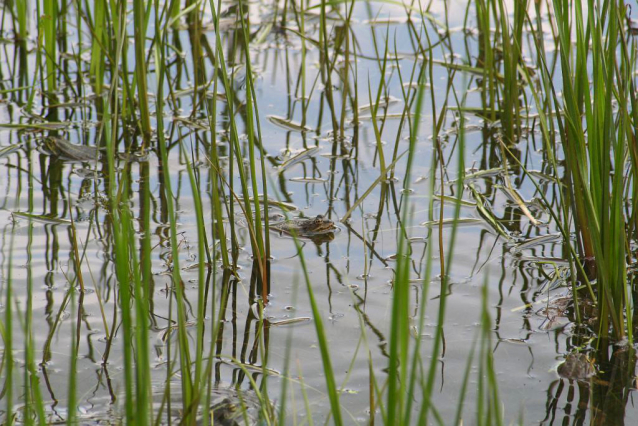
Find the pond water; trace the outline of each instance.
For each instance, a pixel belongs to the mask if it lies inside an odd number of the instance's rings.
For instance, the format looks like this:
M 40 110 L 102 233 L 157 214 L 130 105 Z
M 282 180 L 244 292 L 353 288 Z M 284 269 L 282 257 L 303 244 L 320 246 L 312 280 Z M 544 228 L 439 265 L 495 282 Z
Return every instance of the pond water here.
M 115 424 L 122 420 L 125 376 L 120 282 L 116 275 L 109 185 L 117 185 L 131 209 L 138 242 L 148 225 L 151 251 L 137 253 L 140 258 L 150 253 L 152 275 L 148 281 L 148 342 L 154 396 L 181 387 L 177 358 L 176 298 L 171 270 L 181 268 L 189 345 L 196 351 L 197 307 L 205 287 L 205 360 L 214 355 L 210 380 L 220 389 L 236 386 L 247 391 L 264 380 L 264 364 L 268 370 L 268 397 L 279 407 L 283 383 L 287 386 L 285 417 L 287 424 L 330 422 L 325 373 L 301 260 L 301 251 L 326 335 L 345 424 L 364 424 L 383 420 L 380 410 L 370 413 L 371 371 L 381 387 L 388 374 L 390 329 L 401 218 L 407 208 L 405 228 L 410 244 L 410 342 L 420 339 L 423 368 L 430 364 L 441 299 L 440 243 L 449 266 L 442 352 L 437 361 L 431 401 L 444 424 L 451 424 L 461 403 L 466 424 L 474 424 L 486 377 L 477 354 L 484 344 L 492 355 L 498 386 L 498 404 L 506 424 L 581 424 L 606 407 L 604 385 L 585 374 L 577 381 L 556 370 L 572 351 L 591 349 L 591 338 L 574 324 L 567 303 L 566 246 L 529 175 L 515 164 L 504 165 L 496 137 L 499 125 L 480 116 L 483 99 L 475 9 L 462 1 L 430 2 L 424 20 L 414 5 L 409 22 L 404 8 L 391 2 L 357 3 L 347 25 L 343 4 L 328 13 L 329 56 L 333 69 L 331 82 L 325 80 L 319 8 L 309 10 L 304 22 L 306 38 L 302 44 L 298 12 L 256 2 L 249 5 L 250 54 L 261 135 L 254 152 L 263 154 L 269 197 L 286 205 L 268 212 L 308 218 L 322 215 L 336 223 L 337 231 L 319 238 L 300 238 L 300 249 L 289 234 L 270 231 L 269 293 L 264 326 L 259 321 L 250 233 L 239 204 L 227 190 L 231 180 L 239 198 L 242 184 L 232 148 L 228 103 L 219 98 L 215 117 L 217 152 L 226 180 L 221 183 L 224 228 L 230 248 L 231 224 L 238 236 L 237 277 L 222 272 L 219 241 L 213 238 L 214 206 L 207 103 L 194 95 L 193 34 L 185 24 L 169 30 L 163 123 L 169 163 L 153 148 L 131 159 L 126 150 L 138 152 L 143 139 L 126 125 L 120 128 L 116 174 L 127 181 L 110 182 L 104 152 L 97 161 L 77 161 L 46 148 L 45 138 L 58 135 L 75 144 L 95 146 L 107 123 L 89 80 L 91 33 L 84 21 L 79 39 L 74 6 L 69 8 L 67 35 L 58 45 L 59 87 L 54 104 L 40 81 L 44 58 L 37 44 L 36 11 L 31 11 L 26 52 L 14 41 L 7 16 L 0 62 L 0 314 L 4 328 L 12 326 L 13 376 L 2 373 L 2 382 L 13 381 L 13 408 L 19 412 L 25 401 L 22 386 L 28 355 L 24 324 L 30 314 L 33 353 L 48 422 L 64 422 L 69 414 L 68 392 L 73 342 L 77 342 L 77 407 L 80 424 Z M 240 146 L 249 172 L 244 54 L 237 2 L 223 2 L 221 39 L 234 92 Z M 534 171 L 547 198 L 552 199 L 557 185 L 549 176 L 540 130 L 532 118 L 523 121 L 524 135 L 511 148 L 527 170 Z M 406 98 L 413 103 L 428 33 L 435 62 L 429 66 L 411 173 L 406 177 L 407 154 L 394 164 L 393 178 L 379 179 L 382 165 L 388 166 L 409 148 L 414 105 L 405 116 Z M 465 172 L 459 228 L 428 224 L 440 218 L 442 194 L 458 198 L 457 182 Z M 608 409 L 614 419 L 637 417 L 631 386 L 608 398 L 621 399 Z M 149 54 L 148 85 L 153 145 L 157 143 L 155 58 Z M 214 50 L 215 36 L 210 9 L 202 6 L 202 43 Z M 200 282 L 197 244 L 207 244 L 216 259 Z M 194 190 L 201 196 L 208 241 L 199 242 Z M 175 214 L 179 259 L 171 254 L 171 213 Z M 204 52 L 204 81 L 212 80 L 211 56 Z M 455 217 L 454 201 L 444 199 L 443 219 Z M 181 417 L 177 399 L 162 422 Z M 200 184 L 193 188 L 186 162 L 192 162 Z M 36 84 L 31 110 L 26 90 L 9 90 Z M 413 417 L 416 424 L 423 396 L 417 391 Z M 132 43 L 127 52 L 132 81 L 135 58 Z M 480 114 L 465 113 L 462 121 L 455 107 L 462 104 Z M 464 170 L 458 169 L 461 135 L 464 143 Z M 522 197 L 531 214 L 526 216 L 511 191 Z M 438 121 L 442 165 L 433 134 Z M 214 341 L 210 335 L 219 314 L 223 318 Z M 458 398 L 466 376 L 469 380 L 464 403 Z M 13 323 L 6 324 L 7 302 L 12 304 Z M 172 188 L 173 204 L 167 202 L 166 179 Z M 417 328 L 421 310 L 425 310 L 425 328 Z M 80 275 L 86 290 L 82 295 L 77 288 Z M 380 109 L 369 108 L 379 93 Z M 81 255 L 81 275 L 76 268 L 76 255 Z M 485 334 L 484 302 L 489 316 Z M 488 218 L 476 203 L 488 207 Z M 127 30 L 133 34 L 132 12 Z M 350 44 L 335 44 L 347 36 Z M 6 398 L 0 408 L 6 416 Z

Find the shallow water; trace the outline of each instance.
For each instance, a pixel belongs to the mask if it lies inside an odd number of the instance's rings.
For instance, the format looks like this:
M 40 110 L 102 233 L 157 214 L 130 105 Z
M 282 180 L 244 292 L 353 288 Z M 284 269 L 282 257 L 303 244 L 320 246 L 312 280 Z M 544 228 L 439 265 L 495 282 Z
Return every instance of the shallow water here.
M 320 51 L 308 43 L 305 76 L 301 77 L 301 40 L 294 32 L 275 27 L 251 50 L 269 195 L 296 207 L 291 216 L 313 217 L 320 214 L 336 222 L 339 231 L 323 241 L 299 240 L 326 333 L 346 424 L 366 424 L 370 418 L 370 363 L 378 381 L 385 381 L 388 364 L 388 343 L 400 218 L 410 189 L 407 231 L 411 241 L 411 315 L 415 335 L 420 311 L 425 308 L 425 329 L 420 330 L 424 366 L 430 362 L 440 300 L 439 230 L 422 224 L 439 218 L 440 200 L 432 200 L 430 188 L 435 151 L 431 137 L 435 117 L 439 117 L 450 77 L 468 107 L 482 104 L 476 75 L 434 65 L 420 125 L 412 174 L 404 181 L 407 155 L 397 162 L 394 179 L 377 184 L 348 220 L 340 221 L 380 174 L 380 159 L 369 104 L 368 85 L 374 98 L 381 76 L 371 32 L 382 55 L 386 34 L 390 34 L 389 55 L 402 54 L 402 59 L 388 64 L 383 78 L 393 102 L 388 102 L 381 135 L 386 164 L 390 164 L 396 142 L 398 155 L 408 149 L 409 126 L 400 120 L 415 54 L 404 10 L 396 6 L 370 3 L 356 5 L 351 29 L 359 45 L 348 80 L 348 96 L 358 95 L 359 122 L 355 124 L 349 99 L 342 117 L 341 102 L 344 82 L 336 77 L 343 64 L 338 61 L 333 78 L 337 122 L 344 118 L 344 138 L 334 138 L 331 114 L 319 72 Z M 106 160 L 95 163 L 66 161 L 36 149 L 45 135 L 59 134 L 74 143 L 95 144 L 101 116 L 94 101 L 52 108 L 39 96 L 33 113 L 68 125 L 64 131 L 0 130 L 0 149 L 19 143 L 19 148 L 0 157 L 0 315 L 4 318 L 9 288 L 14 306 L 13 348 L 16 361 L 14 407 L 25 403 L 19 390 L 25 357 L 22 325 L 27 307 L 32 310 L 35 359 L 39 366 L 40 387 L 50 422 L 65 421 L 72 334 L 78 333 L 77 388 L 79 414 L 87 424 L 116 422 L 123 410 L 123 357 L 113 245 L 107 193 Z M 291 237 L 271 232 L 270 286 L 265 328 L 260 330 L 251 278 L 253 270 L 248 229 L 238 225 L 239 280 L 225 279 L 218 262 L 207 271 L 205 283 L 199 282 L 197 269 L 197 228 L 193 189 L 202 195 L 205 219 L 212 218 L 211 168 L 206 153 L 211 134 L 191 123 L 206 116 L 200 104 L 194 112 L 192 94 L 169 100 L 164 124 L 170 149 L 169 164 L 162 164 L 156 149 L 130 163 L 120 159 L 116 166 L 127 176 L 128 200 L 141 236 L 144 209 L 150 209 L 151 261 L 149 340 L 154 386 L 162 393 L 176 352 L 175 305 L 170 270 L 179 264 L 185 291 L 190 343 L 194 351 L 199 286 L 207 286 L 205 347 L 216 355 L 211 379 L 222 386 L 235 385 L 245 390 L 263 379 L 263 363 L 269 368 L 268 397 L 279 406 L 282 384 L 287 380 L 286 423 L 306 422 L 305 391 L 314 422 L 326 423 L 329 406 L 313 316 L 296 245 Z M 497 185 L 504 185 L 504 174 L 493 136 L 495 127 L 476 115 L 465 114 L 466 171 L 497 169 L 469 179 L 506 231 L 502 236 L 482 217 L 474 205 L 460 207 L 460 217 L 481 220 L 459 226 L 453 252 L 444 329 L 444 351 L 438 361 L 432 403 L 446 424 L 454 419 L 472 345 L 488 344 L 493 356 L 505 423 L 579 424 L 590 418 L 598 383 L 559 377 L 556 367 L 576 347 L 589 348 L 587 338 L 564 314 L 548 322 L 548 314 L 538 314 L 548 298 L 567 294 L 564 277 L 551 284 L 547 276 L 562 265 L 566 249 L 559 238 L 534 241 L 517 249 L 517 244 L 558 231 L 546 212 L 529 204 L 540 225 L 534 225 Z M 451 2 L 449 15 L 438 5 L 429 12 L 455 30 L 434 56 L 443 60 L 453 53 L 474 65 L 478 38 L 461 30 L 463 2 Z M 441 186 L 437 170 L 435 192 L 453 196 L 458 175 L 458 115 L 448 110 L 440 136 L 445 163 L 445 183 Z M 172 56 L 168 70 L 174 91 L 194 87 L 190 38 L 186 28 L 170 34 L 185 56 Z M 546 171 L 538 129 L 533 127 L 514 147 L 528 170 Z M 19 92 L 2 94 L 0 124 L 28 122 L 24 97 Z M 181 258 L 172 260 L 164 177 L 171 178 Z M 19 55 L 17 44 L 5 44 L 0 63 L 5 89 L 22 85 L 12 60 Z M 480 371 L 475 351 L 464 408 L 467 425 L 475 421 Z M 539 196 L 529 178 L 513 165 L 506 174 L 525 201 Z M 229 157 L 227 104 L 218 101 L 219 157 Z M 80 248 L 85 295 L 68 289 L 76 285 L 71 220 L 74 224 Z M 260 30 L 273 11 L 272 5 L 252 4 L 250 33 Z M 628 386 L 617 408 L 627 420 L 638 415 L 632 403 L 633 386 Z M 202 184 L 192 189 L 179 140 L 195 163 Z M 483 288 L 487 289 L 490 341 L 481 340 Z M 223 321 L 217 341 L 210 340 L 212 320 L 221 310 Z M 431 281 L 424 286 L 428 245 L 432 245 Z M 68 86 L 57 95 L 60 103 L 78 101 Z M 444 227 L 442 237 L 446 254 L 451 244 L 452 227 Z M 305 114 L 299 85 L 304 77 L 309 102 Z M 318 38 L 318 21 L 308 20 L 306 33 Z M 415 25 L 437 38 L 435 26 L 417 21 Z M 238 35 L 230 24 L 223 34 L 229 45 Z M 63 60 L 70 76 L 77 78 L 76 62 Z M 240 76 L 234 76 L 238 96 L 246 99 Z M 445 200 L 444 218 L 454 217 L 452 202 Z M 140 205 L 144 190 L 150 191 L 151 205 Z M 551 182 L 542 184 L 549 198 L 555 189 Z M 26 55 L 31 70 L 35 67 L 35 53 Z M 212 245 L 211 219 L 207 220 L 208 244 Z M 461 198 L 476 201 L 467 187 Z M 104 322 L 116 336 L 109 342 Z M 203 34 L 214 46 L 214 31 Z M 332 31 L 344 31 L 337 18 Z M 246 116 L 239 114 L 240 134 Z M 241 188 L 234 167 L 235 189 Z M 226 231 L 232 225 L 224 211 Z M 247 150 L 246 135 L 242 135 L 242 149 Z M 421 405 L 415 403 L 414 419 Z M 149 87 L 156 85 L 150 73 Z

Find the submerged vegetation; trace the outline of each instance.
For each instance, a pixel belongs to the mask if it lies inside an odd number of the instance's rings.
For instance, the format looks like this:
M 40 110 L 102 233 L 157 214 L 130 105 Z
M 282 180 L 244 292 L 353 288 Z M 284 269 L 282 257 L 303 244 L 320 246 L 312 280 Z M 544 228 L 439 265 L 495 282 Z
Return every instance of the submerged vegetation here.
M 638 413 L 629 403 L 635 385 L 636 261 L 638 234 L 638 151 L 637 32 L 631 8 L 621 0 L 451 0 L 447 1 L 275 0 L 271 2 L 166 0 L 11 1 L 2 2 L 0 66 L 0 414 L 3 424 L 470 424 L 620 424 Z

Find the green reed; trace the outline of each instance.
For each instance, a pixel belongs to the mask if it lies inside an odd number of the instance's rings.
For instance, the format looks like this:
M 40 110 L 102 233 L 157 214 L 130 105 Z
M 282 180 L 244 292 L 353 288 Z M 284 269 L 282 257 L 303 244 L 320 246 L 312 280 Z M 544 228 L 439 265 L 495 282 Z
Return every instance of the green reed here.
M 25 419 L 25 423 L 28 425 L 37 423 L 41 426 L 45 424 L 45 417 L 44 404 L 40 388 L 40 381 L 35 361 L 35 349 L 33 333 L 33 296 L 34 292 L 33 287 L 33 272 L 31 264 L 32 259 L 31 250 L 34 238 L 33 235 L 33 227 L 29 220 L 28 227 L 29 227 L 27 247 L 26 247 L 29 266 L 27 272 L 28 299 L 27 299 L 23 330 L 24 334 L 25 370 L 24 383 L 25 407 L 27 407 Z M 33 190 L 30 189 L 28 193 L 29 205 L 31 210 L 33 206 Z M 31 174 L 29 182 L 29 188 L 33 188 L 33 178 Z M 32 404 L 35 406 L 33 415 L 28 409 Z
M 6 401 L 6 409 L 5 420 L 8 422 L 13 422 L 14 418 L 13 396 L 14 392 L 14 369 L 13 340 L 13 332 L 12 287 L 13 269 L 12 264 L 13 256 L 14 238 L 12 232 L 10 240 L 10 249 L 7 278 L 5 293 L 5 311 L 4 320 L 0 330 L 4 346 L 3 358 L 1 363 L 4 367 L 3 376 L 7 378 L 5 382 L 4 400 Z
M 515 2 L 512 17 L 503 0 L 478 0 L 473 3 L 478 17 L 480 68 L 439 60 L 436 48 L 449 49 L 445 33 L 434 43 L 416 27 L 431 25 L 427 12 L 413 7 L 406 10 L 422 19 L 417 25 L 410 21 L 418 58 L 409 75 L 397 70 L 405 104 L 390 158 L 382 143 L 387 112 L 382 103 L 389 94 L 387 72 L 393 63 L 391 33 L 388 26 L 384 41 L 373 40 L 380 76 L 378 84 L 365 83 L 362 98 L 371 105 L 372 129 L 380 167 L 379 175 L 342 217 L 343 221 L 355 215 L 369 195 L 380 186 L 379 212 L 383 212 L 394 190 L 405 189 L 396 212 L 399 223 L 387 366 L 374 365 L 369 355 L 371 423 L 378 408 L 384 424 L 408 424 L 442 420 L 432 402 L 438 361 L 441 354 L 456 231 L 446 243 L 443 238 L 444 196 L 439 203 L 438 229 L 429 231 L 421 300 L 410 299 L 410 226 L 413 219 L 409 193 L 411 176 L 426 100 L 430 95 L 434 157 L 430 170 L 430 206 L 434 206 L 434 194 L 448 184 L 441 136 L 454 98 L 463 130 L 465 101 L 456 98 L 455 76 L 461 73 L 481 74 L 483 111 L 492 122 L 501 121 L 499 144 L 495 144 L 504 162 L 521 135 L 526 114 L 521 95 L 528 89 L 537 108 L 546 157 L 557 175 L 562 154 L 566 161 L 558 218 L 567 241 L 572 230 L 578 235 L 572 279 L 596 279 L 596 298 L 601 314 L 600 334 L 606 337 L 611 329 L 617 339 L 633 337 L 627 273 L 629 240 L 638 230 L 638 220 L 632 208 L 638 191 L 633 179 L 638 163 L 638 153 L 632 145 L 638 116 L 633 80 L 635 52 L 624 27 L 623 3 L 589 1 L 585 12 L 579 3 L 556 0 L 551 3 L 556 21 L 557 63 L 544 52 L 540 19 L 533 23 L 526 14 L 528 2 Z M 158 152 L 162 195 L 167 205 L 167 230 L 171 253 L 170 317 L 176 319 L 177 353 L 170 353 L 165 386 L 168 395 L 171 379 L 179 374 L 183 424 L 196 424 L 198 411 L 207 411 L 212 386 L 216 339 L 221 328 L 223 304 L 214 299 L 228 297 L 228 289 L 208 293 L 206 272 L 216 269 L 218 254 L 224 268 L 222 279 L 213 273 L 213 286 L 225 286 L 236 271 L 237 250 L 229 257 L 227 238 L 236 250 L 235 221 L 240 215 L 233 205 L 239 204 L 247 220 L 251 246 L 262 288 L 257 327 L 264 378 L 260 385 L 247 373 L 260 395 L 265 422 L 276 421 L 267 401 L 267 356 L 263 306 L 268 304 L 269 204 L 275 201 L 269 193 L 254 67 L 251 61 L 251 22 L 240 12 L 231 53 L 220 25 L 221 2 L 209 1 L 215 27 L 214 44 L 209 53 L 201 31 L 205 3 L 191 2 L 181 11 L 179 2 L 133 1 L 129 10 L 126 2 L 71 3 L 91 40 L 89 71 L 95 94 L 109 93 L 95 102 L 100 112 L 99 142 L 105 146 L 111 233 L 119 308 L 110 333 L 121 333 L 124 358 L 124 407 L 126 422 L 144 424 L 161 421 L 152 404 L 148 322 L 152 273 L 150 170 L 141 164 L 141 190 L 137 201 L 129 191 L 130 165 L 118 170 L 115 156 L 119 144 L 141 138 L 143 148 Z M 319 70 L 336 150 L 346 135 L 347 102 L 358 120 L 359 99 L 356 64 L 349 64 L 361 54 L 350 24 L 355 1 L 323 2 L 313 8 L 319 10 Z M 208 124 L 210 176 L 206 186 L 195 165 L 201 153 L 195 143 L 187 150 L 188 135 L 173 145 L 173 133 L 167 138 L 164 117 L 170 112 L 165 95 L 174 89 L 167 63 L 172 50 L 170 33 L 183 17 L 191 26 L 195 86 L 193 104 L 201 104 Z M 172 148 L 184 162 L 194 204 L 197 234 L 197 291 L 194 345 L 188 327 L 187 303 L 180 268 L 176 192 L 171 182 L 170 165 Z M 476 424 L 502 424 L 491 339 L 491 323 L 484 289 L 478 355 L 479 375 Z M 348 423 L 340 405 L 339 374 L 334 371 L 330 345 L 299 241 L 295 241 L 313 316 L 333 423 Z M 43 87 L 54 98 L 64 77 L 57 59 L 57 36 L 71 15 L 52 2 L 44 2 L 41 30 Z M 11 270 L 10 266 L 3 322 L 5 396 L 8 420 L 14 416 L 15 374 Z M 46 424 L 34 360 L 30 308 L 25 314 L 25 402 L 35 401 L 35 412 L 26 416 L 28 422 Z M 300 81 L 303 126 L 313 92 L 306 87 L 307 60 L 306 15 L 309 5 L 305 1 L 284 3 L 281 23 L 293 12 L 299 24 L 302 59 Z M 441 276 L 439 308 L 430 362 L 426 362 L 421 340 L 431 276 L 437 268 Z M 525 24 L 535 28 L 539 84 L 522 63 Z M 225 169 L 219 154 L 222 145 L 216 117 L 223 113 L 228 119 L 231 164 Z M 434 66 L 442 66 L 449 74 L 442 104 L 425 82 L 434 84 Z M 74 332 L 69 377 L 69 406 L 77 401 L 75 371 L 78 343 Z M 455 424 L 460 424 L 475 350 L 471 352 L 459 399 Z M 245 89 L 234 88 L 230 61 L 242 63 L 246 71 Z M 460 131 L 454 153 L 461 175 L 465 169 L 464 130 Z M 26 6 L 16 2 L 20 37 L 26 36 Z M 344 12 L 343 28 L 336 30 L 327 17 L 330 10 Z M 454 218 L 458 219 L 464 180 L 456 180 Z M 386 182 L 397 173 L 397 165 L 405 165 L 402 187 Z M 204 319 L 210 311 L 214 319 L 207 348 Z M 74 247 L 75 272 L 81 275 L 82 260 L 77 243 Z M 227 103 L 226 111 L 218 110 L 218 88 L 223 88 Z M 402 151 L 401 132 L 404 126 L 410 130 L 409 145 Z M 413 303 L 419 303 L 418 319 L 411 318 L 407 312 Z M 211 201 L 208 207 L 199 191 L 210 186 Z M 136 218 L 128 203 L 139 201 L 141 218 Z M 212 230 L 208 234 L 205 207 L 211 208 Z M 134 64 L 128 63 L 127 45 L 132 39 Z M 336 70 L 339 56 L 345 56 L 344 73 Z M 128 34 L 127 18 L 132 12 L 134 31 Z M 79 309 L 73 291 L 69 296 L 71 309 Z M 375 375 L 375 368 L 387 368 L 387 376 Z M 411 320 L 416 321 L 416 339 L 411 335 Z M 208 80 L 206 64 L 212 65 L 212 81 Z M 285 423 L 287 414 L 281 411 L 278 422 Z M 438 243 L 438 266 L 432 259 Z M 208 88 L 213 90 L 212 100 L 205 99 Z M 553 81 L 560 72 L 562 88 Z M 290 351 L 288 346 L 285 365 L 288 372 Z M 138 243 L 136 227 L 143 228 Z M 280 399 L 288 397 L 284 385 Z M 364 330 L 360 343 L 367 346 Z M 243 90 L 245 105 L 238 101 Z M 240 139 L 245 131 L 247 144 Z
M 242 15 L 240 20 L 244 43 L 243 49 L 246 72 L 246 127 L 248 139 L 248 152 L 250 168 L 250 182 L 252 187 L 254 208 L 254 220 L 248 209 L 249 216 L 247 216 L 255 225 L 257 241 L 258 256 L 262 259 L 268 259 L 270 253 L 268 213 L 269 206 L 265 163 L 263 153 L 260 152 L 260 161 L 259 166 L 262 170 L 261 177 L 256 173 L 257 161 L 255 156 L 256 146 L 256 141 L 262 139 L 255 87 L 250 55 L 248 24 Z M 263 290 L 264 304 L 268 301 L 267 291 L 265 286 L 268 279 L 264 261 L 259 262 L 262 269 Z M 261 184 L 265 209 L 265 226 L 262 230 L 262 224 L 259 189 Z M 243 1 L 239 1 L 239 6 L 243 7 Z M 238 151 L 238 158 L 241 158 Z
M 147 87 L 146 46 L 146 37 L 149 14 L 143 0 L 136 0 L 133 2 L 135 55 L 135 75 L 138 105 L 141 123 L 141 129 L 144 140 L 144 147 L 150 143 L 151 130 L 149 105 L 147 95 L 148 91 Z M 157 7 L 155 11 L 157 14 L 160 10 Z M 148 1 L 148 8 L 152 4 Z
M 192 404 L 194 396 L 194 383 L 191 371 L 191 360 L 192 360 L 186 327 L 186 316 L 184 298 L 184 284 L 181 278 L 179 256 L 179 247 L 177 239 L 177 221 L 174 206 L 172 185 L 169 176 L 165 175 L 163 184 L 169 213 L 170 237 L 172 260 L 172 283 L 176 297 L 177 318 L 178 332 L 177 330 L 179 363 L 181 374 L 181 386 L 182 405 L 185 416 L 185 421 L 188 425 L 194 422 L 196 413 L 193 411 Z M 161 64 L 166 63 L 165 52 L 160 39 L 156 41 L 154 51 L 154 58 L 157 65 L 156 70 L 156 115 L 162 118 L 164 109 L 164 83 L 166 75 L 166 70 Z M 164 135 L 164 129 L 163 120 L 159 119 L 157 123 L 157 130 L 160 159 L 167 168 L 169 163 L 168 158 L 167 140 Z M 156 25 L 159 23 L 156 17 Z
M 489 314 L 487 288 L 487 274 L 482 290 L 482 309 L 480 321 L 481 325 L 479 359 L 478 397 L 477 400 L 477 425 L 493 425 L 502 426 L 503 422 L 502 410 L 499 395 L 491 338 L 492 335 L 490 325 L 492 322 Z
M 520 136 L 520 119 L 522 111 L 520 99 L 521 89 L 519 85 L 519 69 L 526 65 L 521 61 L 523 45 L 522 32 L 528 4 L 527 0 L 514 2 L 513 20 L 511 27 L 503 1 L 497 2 L 500 15 L 500 34 L 495 35 L 495 39 L 500 36 L 500 43 L 503 53 L 503 72 L 504 78 L 502 90 L 502 123 L 504 136 L 509 141 L 514 141 L 516 137 Z
M 57 2 L 44 2 L 44 14 L 42 23 L 44 36 L 45 57 L 46 69 L 46 86 L 48 91 L 52 94 L 54 94 L 57 88 L 57 66 L 56 59 L 57 55 L 56 40 L 58 34 L 57 31 L 58 13 L 59 11 Z
M 552 84 L 553 71 L 544 51 L 540 37 L 535 38 L 537 53 L 541 61 L 539 68 L 545 91 L 542 96 L 550 102 L 539 105 L 540 96 L 536 96 L 537 108 L 545 114 L 542 123 L 545 138 L 550 139 L 555 120 L 558 137 L 562 143 L 559 149 L 549 140 L 544 146 L 562 150 L 566 160 L 564 206 L 569 213 L 563 221 L 565 226 L 572 218 L 577 238 L 576 248 L 580 259 L 573 259 L 585 267 L 580 280 L 597 279 L 595 301 L 600 311 L 599 334 L 606 339 L 611 331 L 615 340 L 633 336 L 632 316 L 627 277 L 627 266 L 631 258 L 627 251 L 629 240 L 626 230 L 634 213 L 626 211 L 627 193 L 634 185 L 634 157 L 630 148 L 633 143 L 633 113 L 629 107 L 635 98 L 632 80 L 635 64 L 627 46 L 628 38 L 624 28 L 624 3 L 613 1 L 602 4 L 593 0 L 584 5 L 559 0 L 552 2 L 557 31 L 555 37 L 562 80 L 562 99 L 557 96 L 558 89 Z M 547 151 L 550 158 L 557 157 L 557 152 Z M 551 108 L 562 113 L 552 115 Z
M 216 66 L 219 67 L 219 72 L 227 98 L 228 114 L 230 118 L 230 141 L 232 146 L 231 150 L 237 162 L 243 201 L 246 218 L 254 224 L 256 231 L 255 239 L 251 239 L 252 250 L 260 261 L 259 263 L 264 283 L 266 282 L 265 257 L 266 250 L 262 228 L 260 205 L 260 198 L 258 192 L 259 185 L 256 172 L 256 160 L 254 154 L 255 147 L 254 143 L 255 137 L 255 119 L 253 115 L 253 85 L 248 53 L 247 44 L 244 45 L 246 73 L 246 120 L 244 124 L 248 130 L 249 150 L 249 159 L 250 181 L 253 191 L 252 197 L 253 205 L 251 207 L 251 195 L 248 188 L 249 181 L 244 168 L 242 150 L 240 144 L 234 108 L 235 96 L 233 88 L 227 67 L 220 32 L 216 30 L 215 37 Z M 215 5 L 214 0 L 210 0 L 210 7 L 213 14 L 213 18 L 218 26 L 218 9 L 219 5 Z M 231 171 L 231 192 L 233 182 Z M 264 200 L 264 206 L 268 206 L 267 200 Z M 246 35 L 244 35 L 245 43 L 248 43 Z M 244 19 L 242 14 L 240 20 Z M 231 207 L 233 202 L 231 199 Z
M 103 93 L 106 61 L 107 49 L 111 46 L 108 42 L 111 36 L 108 32 L 109 25 L 107 25 L 108 3 L 104 0 L 97 0 L 94 4 L 93 10 L 85 10 L 88 20 L 87 24 L 91 30 L 91 53 L 90 72 L 94 87 L 94 92 L 99 94 Z M 125 17 L 125 13 L 121 12 L 111 18 L 115 28 L 121 29 L 115 33 L 121 35 L 122 27 L 126 21 L 121 21 Z M 76 0 L 76 13 L 80 13 L 82 9 L 80 0 Z
M 19 39 L 22 41 L 26 40 L 28 34 L 27 27 L 27 2 L 17 1 L 15 3 L 15 14 L 17 17 L 18 26 L 18 31 Z

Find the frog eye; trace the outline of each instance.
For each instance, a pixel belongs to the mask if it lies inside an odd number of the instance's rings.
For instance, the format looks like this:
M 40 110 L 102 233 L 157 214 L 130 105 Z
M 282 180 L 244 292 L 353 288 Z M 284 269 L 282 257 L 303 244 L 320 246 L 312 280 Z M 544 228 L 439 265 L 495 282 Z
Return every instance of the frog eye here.
M 316 216 L 314 221 L 317 223 L 319 223 L 323 222 L 324 219 L 322 215 L 318 215 Z

